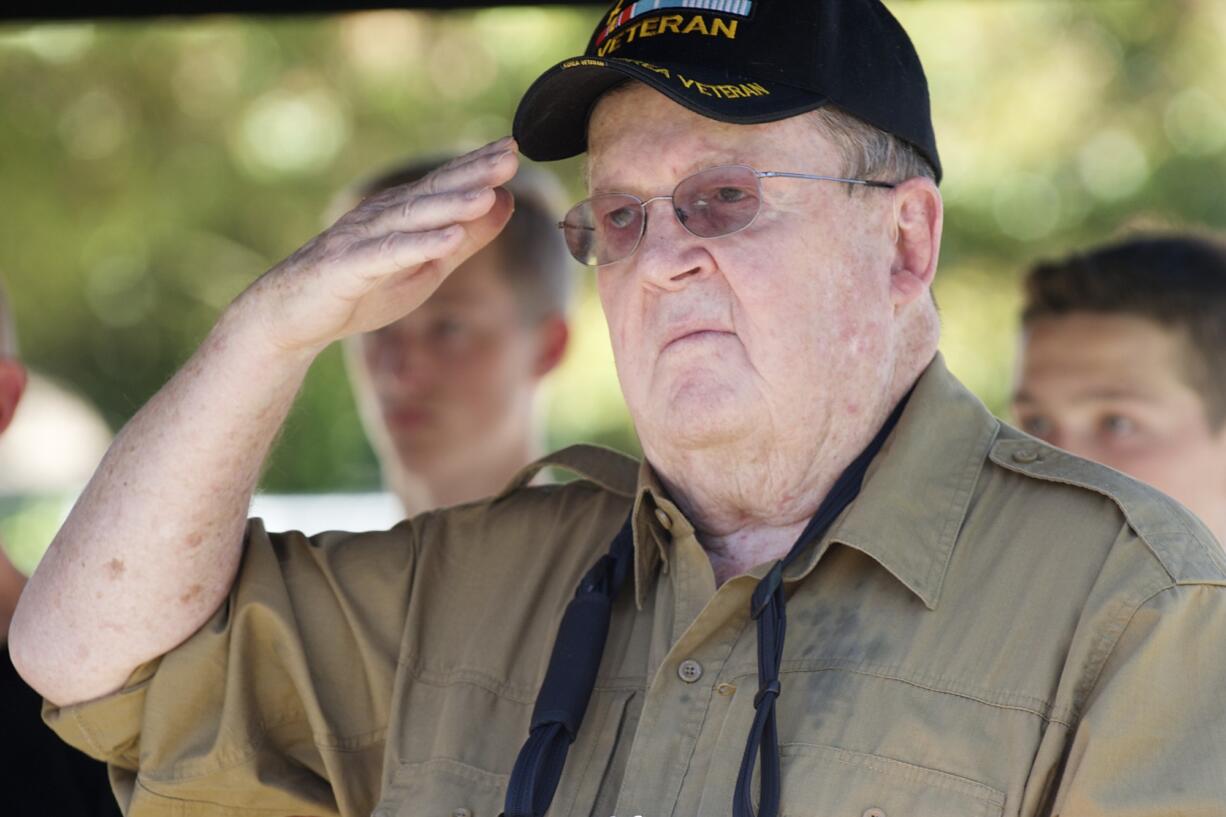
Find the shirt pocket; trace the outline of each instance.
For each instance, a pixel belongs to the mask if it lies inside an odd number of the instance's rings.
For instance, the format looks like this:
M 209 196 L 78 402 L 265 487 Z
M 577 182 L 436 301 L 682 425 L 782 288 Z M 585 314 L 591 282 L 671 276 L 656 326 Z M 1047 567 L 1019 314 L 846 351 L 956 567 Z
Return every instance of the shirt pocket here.
M 372 817 L 497 817 L 502 812 L 504 794 L 508 776 L 489 772 L 451 759 L 438 758 L 419 763 L 402 764 L 397 768 L 380 804 L 373 812 Z
M 626 751 L 630 743 L 636 718 L 627 710 L 633 691 L 618 691 L 593 696 L 577 741 L 571 747 L 549 814 L 553 816 L 588 817 L 596 814 L 611 815 Z M 452 758 L 433 758 L 423 762 L 399 764 L 372 817 L 498 817 L 503 811 L 509 775 L 491 772 Z M 520 747 L 516 745 L 506 757 L 506 768 L 512 767 Z
M 781 817 L 1001 817 L 1005 803 L 1004 793 L 978 782 L 936 770 L 870 754 L 857 753 L 834 747 L 792 743 L 781 746 L 782 782 Z
M 637 723 L 638 712 L 633 691 L 620 691 L 594 696 L 580 730 L 579 739 L 571 748 L 559 787 L 549 814 L 570 817 L 608 817 L 613 814 L 622 775 Z

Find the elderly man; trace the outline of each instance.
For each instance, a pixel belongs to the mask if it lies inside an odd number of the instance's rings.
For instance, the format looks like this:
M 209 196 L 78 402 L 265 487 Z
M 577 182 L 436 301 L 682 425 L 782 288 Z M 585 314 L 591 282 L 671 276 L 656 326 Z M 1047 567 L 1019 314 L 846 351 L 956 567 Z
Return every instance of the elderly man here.
M 1226 800 L 1226 564 L 1208 531 L 1154 491 L 1002 426 L 948 374 L 937 354 L 938 321 L 929 294 L 941 232 L 939 168 L 922 71 L 905 34 L 878 1 L 615 4 L 580 57 L 555 66 L 528 91 L 515 120 L 518 145 L 543 160 L 588 150 L 591 197 L 571 210 L 563 228 L 575 257 L 595 266 L 621 382 L 647 457 L 641 468 L 612 453 L 578 448 L 551 458 L 585 477 L 562 486 L 524 487 L 530 469 L 491 501 L 424 515 L 383 534 L 271 535 L 241 518 L 262 458 L 311 360 L 334 339 L 383 325 L 418 306 L 460 261 L 492 238 L 508 218 L 517 142 L 502 140 L 364 204 L 255 283 L 225 313 L 198 353 L 126 428 L 40 569 L 16 620 L 19 666 L 50 701 L 47 717 L 66 738 L 110 760 L 126 787 L 130 813 L 461 815 L 870 815 L 1211 814 Z

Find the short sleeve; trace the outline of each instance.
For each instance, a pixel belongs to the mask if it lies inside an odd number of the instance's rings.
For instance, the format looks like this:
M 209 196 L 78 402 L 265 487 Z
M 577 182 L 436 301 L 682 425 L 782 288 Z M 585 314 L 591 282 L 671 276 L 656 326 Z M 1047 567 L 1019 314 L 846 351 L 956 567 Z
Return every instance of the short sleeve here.
M 1098 817 L 1108 815 L 1207 817 L 1221 814 L 1226 798 L 1226 629 L 1226 586 L 1206 585 L 1175 586 L 1156 594 L 1136 611 L 1111 652 L 1075 731 L 1050 814 L 1066 817 Z
M 62 708 L 44 705 L 44 719 L 64 740 L 111 765 L 113 784 L 128 817 L 150 814 L 201 815 L 240 814 L 367 815 L 377 799 L 394 676 L 413 578 L 416 546 L 411 526 L 403 524 L 387 532 L 356 534 L 330 532 L 309 538 L 297 533 L 269 535 L 259 519 L 248 523 L 243 561 L 227 600 L 201 629 L 173 651 L 135 671 L 123 688 L 103 698 Z

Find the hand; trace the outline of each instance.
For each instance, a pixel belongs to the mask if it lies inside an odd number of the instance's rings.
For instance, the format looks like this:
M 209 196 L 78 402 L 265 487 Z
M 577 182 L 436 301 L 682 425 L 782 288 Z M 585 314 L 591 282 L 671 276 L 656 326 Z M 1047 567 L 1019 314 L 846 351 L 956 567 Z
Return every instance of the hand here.
M 247 330 L 255 329 L 274 351 L 315 355 L 331 342 L 352 334 L 375 330 L 396 320 L 420 306 L 457 267 L 497 236 L 514 210 L 512 196 L 499 186 L 512 179 L 518 166 L 517 147 L 509 137 L 448 162 L 419 181 L 387 190 L 368 198 L 251 285 L 233 304 L 228 313 Z

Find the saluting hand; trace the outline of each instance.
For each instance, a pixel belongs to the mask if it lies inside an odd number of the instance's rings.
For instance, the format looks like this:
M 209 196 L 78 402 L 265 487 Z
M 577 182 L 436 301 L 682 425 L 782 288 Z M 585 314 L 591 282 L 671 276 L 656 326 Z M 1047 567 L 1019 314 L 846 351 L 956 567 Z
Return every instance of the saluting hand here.
M 315 355 L 334 340 L 387 325 L 420 306 L 452 271 L 498 235 L 513 211 L 512 194 L 499 187 L 513 178 L 518 166 L 517 146 L 509 136 L 449 162 L 416 182 L 389 189 L 366 199 L 284 261 L 266 272 L 237 299 L 229 310 L 247 329 L 255 328 L 274 351 Z

